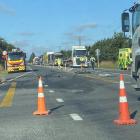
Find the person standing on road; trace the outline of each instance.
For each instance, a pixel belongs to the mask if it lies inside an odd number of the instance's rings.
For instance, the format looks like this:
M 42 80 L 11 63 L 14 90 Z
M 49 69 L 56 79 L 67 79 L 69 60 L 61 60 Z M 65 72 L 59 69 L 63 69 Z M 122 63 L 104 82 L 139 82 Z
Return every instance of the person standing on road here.
M 63 68 L 61 66 L 62 62 L 60 58 L 58 58 L 57 61 L 58 65 L 58 69 L 59 69 Z
M 91 65 L 93 70 L 94 70 L 95 66 L 95 57 L 91 57 L 90 60 Z

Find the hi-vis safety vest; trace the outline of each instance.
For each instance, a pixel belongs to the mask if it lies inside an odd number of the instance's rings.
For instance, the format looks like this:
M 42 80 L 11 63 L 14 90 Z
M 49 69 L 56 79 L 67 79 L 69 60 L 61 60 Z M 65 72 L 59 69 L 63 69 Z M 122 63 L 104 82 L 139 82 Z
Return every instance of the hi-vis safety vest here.
M 80 61 L 83 62 L 86 60 L 86 57 L 80 57 Z
M 61 65 L 61 59 L 59 57 L 57 60 L 58 65 Z
M 95 58 L 93 56 L 92 58 L 91 56 L 90 61 L 95 62 Z

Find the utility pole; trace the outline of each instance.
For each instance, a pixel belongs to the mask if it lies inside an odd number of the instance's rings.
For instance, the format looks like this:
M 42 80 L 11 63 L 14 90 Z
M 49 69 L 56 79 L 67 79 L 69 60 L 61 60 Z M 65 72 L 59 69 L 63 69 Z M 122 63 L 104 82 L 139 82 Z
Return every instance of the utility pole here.
M 79 42 L 79 46 L 81 46 L 81 36 L 78 37 Z

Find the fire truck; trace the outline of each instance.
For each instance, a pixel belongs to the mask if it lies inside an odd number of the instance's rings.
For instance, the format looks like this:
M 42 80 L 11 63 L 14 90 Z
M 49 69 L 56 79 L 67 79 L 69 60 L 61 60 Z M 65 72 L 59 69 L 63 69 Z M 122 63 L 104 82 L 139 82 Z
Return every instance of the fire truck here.
M 22 51 L 18 49 L 13 49 L 12 51 L 7 53 L 6 64 L 7 69 L 8 73 L 13 72 L 26 71 L 26 62 L 25 61 L 26 55 L 27 54 Z

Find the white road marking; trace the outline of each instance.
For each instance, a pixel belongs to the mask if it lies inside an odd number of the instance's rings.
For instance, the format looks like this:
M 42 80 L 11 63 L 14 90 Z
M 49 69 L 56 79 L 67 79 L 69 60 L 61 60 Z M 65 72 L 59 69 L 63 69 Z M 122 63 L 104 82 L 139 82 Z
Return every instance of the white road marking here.
M 74 113 L 75 114 L 70 114 L 71 118 L 75 121 L 82 121 L 83 120 L 79 115 Z
M 136 88 L 138 88 L 136 83 L 135 85 L 131 85 L 131 87 Z
M 61 103 L 65 101 L 64 100 L 60 98 L 57 98 L 56 101 Z
M 54 90 L 49 90 L 49 93 L 54 93 Z
M 124 82 L 124 84 L 131 84 L 131 82 Z M 120 82 L 119 81 L 117 82 L 118 81 L 112 83 L 119 84 Z
M 107 77 L 112 75 L 107 73 L 105 74 L 99 74 L 99 76 L 103 77 Z
M 29 66 L 28 65 L 29 69 L 29 70 L 33 71 L 33 69 Z
M 33 72 L 29 72 L 25 73 L 16 77 L 12 79 L 6 81 L 10 82 L 17 79 L 22 77 L 30 73 L 31 73 Z
M 44 87 L 48 87 L 47 83 L 45 86 L 44 84 Z

